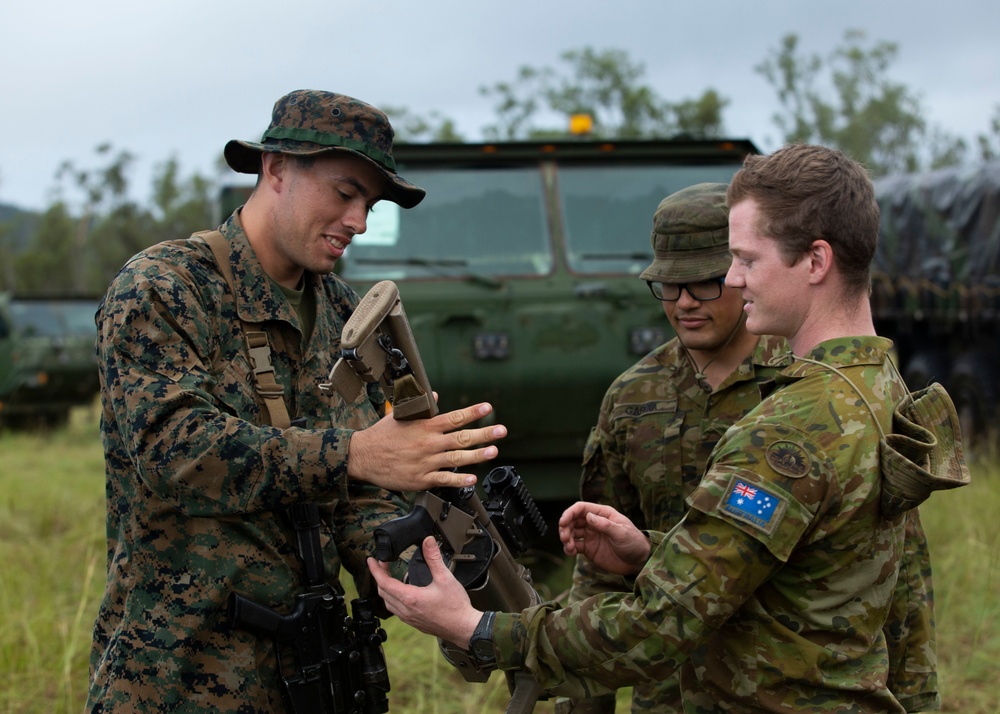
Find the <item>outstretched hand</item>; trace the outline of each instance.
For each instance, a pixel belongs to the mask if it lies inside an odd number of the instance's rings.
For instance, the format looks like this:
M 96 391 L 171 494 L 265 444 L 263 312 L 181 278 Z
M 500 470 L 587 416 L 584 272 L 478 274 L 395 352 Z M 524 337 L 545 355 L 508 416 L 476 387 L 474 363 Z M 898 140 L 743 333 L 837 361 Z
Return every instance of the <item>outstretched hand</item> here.
M 440 414 L 428 419 L 396 420 L 390 413 L 370 427 L 353 433 L 349 445 L 348 471 L 349 477 L 396 491 L 420 491 L 442 486 L 461 487 L 476 484 L 475 475 L 458 471 L 463 467 L 488 461 L 499 454 L 496 446 L 475 447 L 507 436 L 506 426 L 500 425 L 467 429 L 461 428 L 493 412 L 490 403 L 481 403 L 471 407 Z
M 435 538 L 429 535 L 421 544 L 425 560 L 433 581 L 424 587 L 405 584 L 393 578 L 389 572 L 389 564 L 379 562 L 372 558 L 368 558 L 368 565 L 383 600 L 388 610 L 406 623 L 425 633 L 438 637 L 461 648 L 466 649 L 483 613 L 474 608 L 465 589 L 445 565 Z
M 560 518 L 558 526 L 560 538 L 566 554 L 571 556 L 582 555 L 599 567 L 609 572 L 624 575 L 633 575 L 639 572 L 648 560 L 651 550 L 650 541 L 630 520 L 610 506 L 581 501 L 570 506 Z

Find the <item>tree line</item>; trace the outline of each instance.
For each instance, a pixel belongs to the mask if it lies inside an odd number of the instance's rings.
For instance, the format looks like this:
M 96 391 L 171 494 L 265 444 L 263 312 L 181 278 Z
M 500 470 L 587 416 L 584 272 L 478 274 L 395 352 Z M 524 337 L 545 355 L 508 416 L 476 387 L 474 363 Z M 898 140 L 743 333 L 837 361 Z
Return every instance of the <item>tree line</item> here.
M 65 161 L 56 174 L 56 194 L 50 206 L 38 215 L 0 223 L 0 290 L 24 292 L 68 292 L 99 295 L 128 257 L 156 242 L 183 237 L 213 225 L 217 182 L 197 173 L 184 176 L 177 161 L 171 158 L 155 169 L 150 201 L 144 205 L 129 197 L 127 175 L 134 156 L 107 143 L 96 147 L 97 168 L 84 168 Z M 973 144 L 927 122 L 921 99 L 911 88 L 893 81 L 888 73 L 898 54 L 897 43 L 869 40 L 861 30 L 849 30 L 832 53 L 821 55 L 804 51 L 796 34 L 787 34 L 754 68 L 776 92 L 776 109 L 772 118 L 783 142 L 811 142 L 839 148 L 865 164 L 877 176 L 1000 158 L 1000 103 Z M 723 114 L 730 101 L 714 87 L 695 98 L 667 100 L 645 81 L 645 67 L 618 49 L 599 51 L 589 47 L 563 52 L 556 67 L 520 66 L 513 79 L 479 87 L 479 92 L 493 101 L 495 120 L 481 130 L 487 142 L 567 137 L 570 117 L 587 114 L 593 122 L 589 135 L 596 139 L 641 139 L 683 136 L 715 139 L 727 135 Z M 464 141 L 453 120 L 437 112 L 419 113 L 400 107 L 385 107 L 401 141 Z

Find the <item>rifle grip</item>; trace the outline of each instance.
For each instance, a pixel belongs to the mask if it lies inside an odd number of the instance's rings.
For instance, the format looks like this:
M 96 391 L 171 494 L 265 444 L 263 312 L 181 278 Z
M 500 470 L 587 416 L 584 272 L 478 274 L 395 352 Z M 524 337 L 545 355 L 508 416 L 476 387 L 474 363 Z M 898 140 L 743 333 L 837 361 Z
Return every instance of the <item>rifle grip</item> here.
M 280 630 L 284 619 L 282 615 L 267 607 L 259 604 L 235 592 L 231 592 L 228 603 L 228 616 L 231 623 L 247 628 L 260 634 L 277 635 Z
M 405 516 L 390 521 L 375 529 L 374 533 L 375 543 L 375 559 L 381 562 L 388 562 L 397 560 L 402 552 L 411 546 L 420 543 L 425 537 L 434 533 L 434 523 L 432 517 L 426 509 L 420 506 L 415 506 L 411 512 Z

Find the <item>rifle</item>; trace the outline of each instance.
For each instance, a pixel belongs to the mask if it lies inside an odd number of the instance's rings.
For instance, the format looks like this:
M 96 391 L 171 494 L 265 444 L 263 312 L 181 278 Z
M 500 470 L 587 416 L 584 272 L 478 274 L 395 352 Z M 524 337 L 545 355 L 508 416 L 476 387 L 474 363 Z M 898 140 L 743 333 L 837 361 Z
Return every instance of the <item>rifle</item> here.
M 444 561 L 467 590 L 474 608 L 515 613 L 542 601 L 533 586 L 530 571 L 514 560 L 546 532 L 546 524 L 518 473 L 510 465 L 493 469 L 482 482 L 487 501 L 485 506 L 474 488 L 437 488 L 417 493 L 411 513 L 375 529 L 375 559 L 384 562 L 396 560 L 402 552 L 432 534 L 438 539 Z M 392 281 L 384 280 L 372 287 L 349 318 L 342 335 L 342 352 L 321 390 L 336 389 L 346 400 L 355 401 L 362 396 L 365 383 L 379 381 L 390 398 L 395 419 L 429 418 L 437 414 L 437 406 L 396 286 Z M 507 712 L 531 713 L 541 693 L 530 673 L 507 674 L 511 697 Z M 481 668 L 465 649 L 439 639 L 439 645 L 446 660 L 458 669 L 467 682 L 487 682 L 493 668 Z M 408 565 L 407 581 L 423 587 L 432 579 L 419 547 Z
M 387 695 L 390 688 L 382 645 L 386 636 L 368 598 L 357 598 L 351 602 L 353 618 L 348 616 L 343 597 L 326 582 L 319 535 L 320 525 L 318 506 L 310 502 L 297 504 L 289 508 L 306 574 L 306 590 L 296 596 L 296 604 L 291 612 L 283 615 L 238 593 L 231 592 L 228 605 L 229 620 L 236 625 L 275 639 L 283 702 L 291 714 L 383 714 L 389 710 Z
M 546 532 L 546 525 L 519 475 L 510 465 L 492 469 L 484 480 L 483 488 L 488 498 L 484 505 L 473 488 L 438 488 L 418 493 L 413 508 L 407 516 L 390 521 L 375 530 L 375 558 L 384 562 L 395 560 L 408 547 L 419 544 L 428 534 L 438 538 L 444 562 L 467 591 L 476 609 L 517 612 L 542 601 L 533 587 L 530 571 L 514 560 Z M 445 659 L 458 669 L 467 682 L 484 682 L 488 680 L 493 668 L 481 668 L 467 651 L 450 642 L 438 640 Z M 513 695 L 506 712 L 531 712 L 541 693 L 530 674 L 520 673 L 507 681 Z M 432 578 L 419 548 L 411 560 L 407 573 L 408 582 L 420 586 L 428 585 Z

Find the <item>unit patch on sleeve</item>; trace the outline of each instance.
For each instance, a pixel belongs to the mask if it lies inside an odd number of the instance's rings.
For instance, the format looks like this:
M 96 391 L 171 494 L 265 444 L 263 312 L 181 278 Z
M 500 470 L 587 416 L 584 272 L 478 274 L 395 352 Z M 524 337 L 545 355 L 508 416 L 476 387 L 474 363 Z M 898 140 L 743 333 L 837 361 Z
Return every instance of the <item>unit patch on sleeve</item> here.
M 809 460 L 802 446 L 794 442 L 782 440 L 773 443 L 768 446 L 765 456 L 767 462 L 776 473 L 792 478 L 801 478 L 809 471 Z
M 787 505 L 784 499 L 758 486 L 752 485 L 734 476 L 721 503 L 721 511 L 753 526 L 768 535 L 772 534 L 780 521 Z

